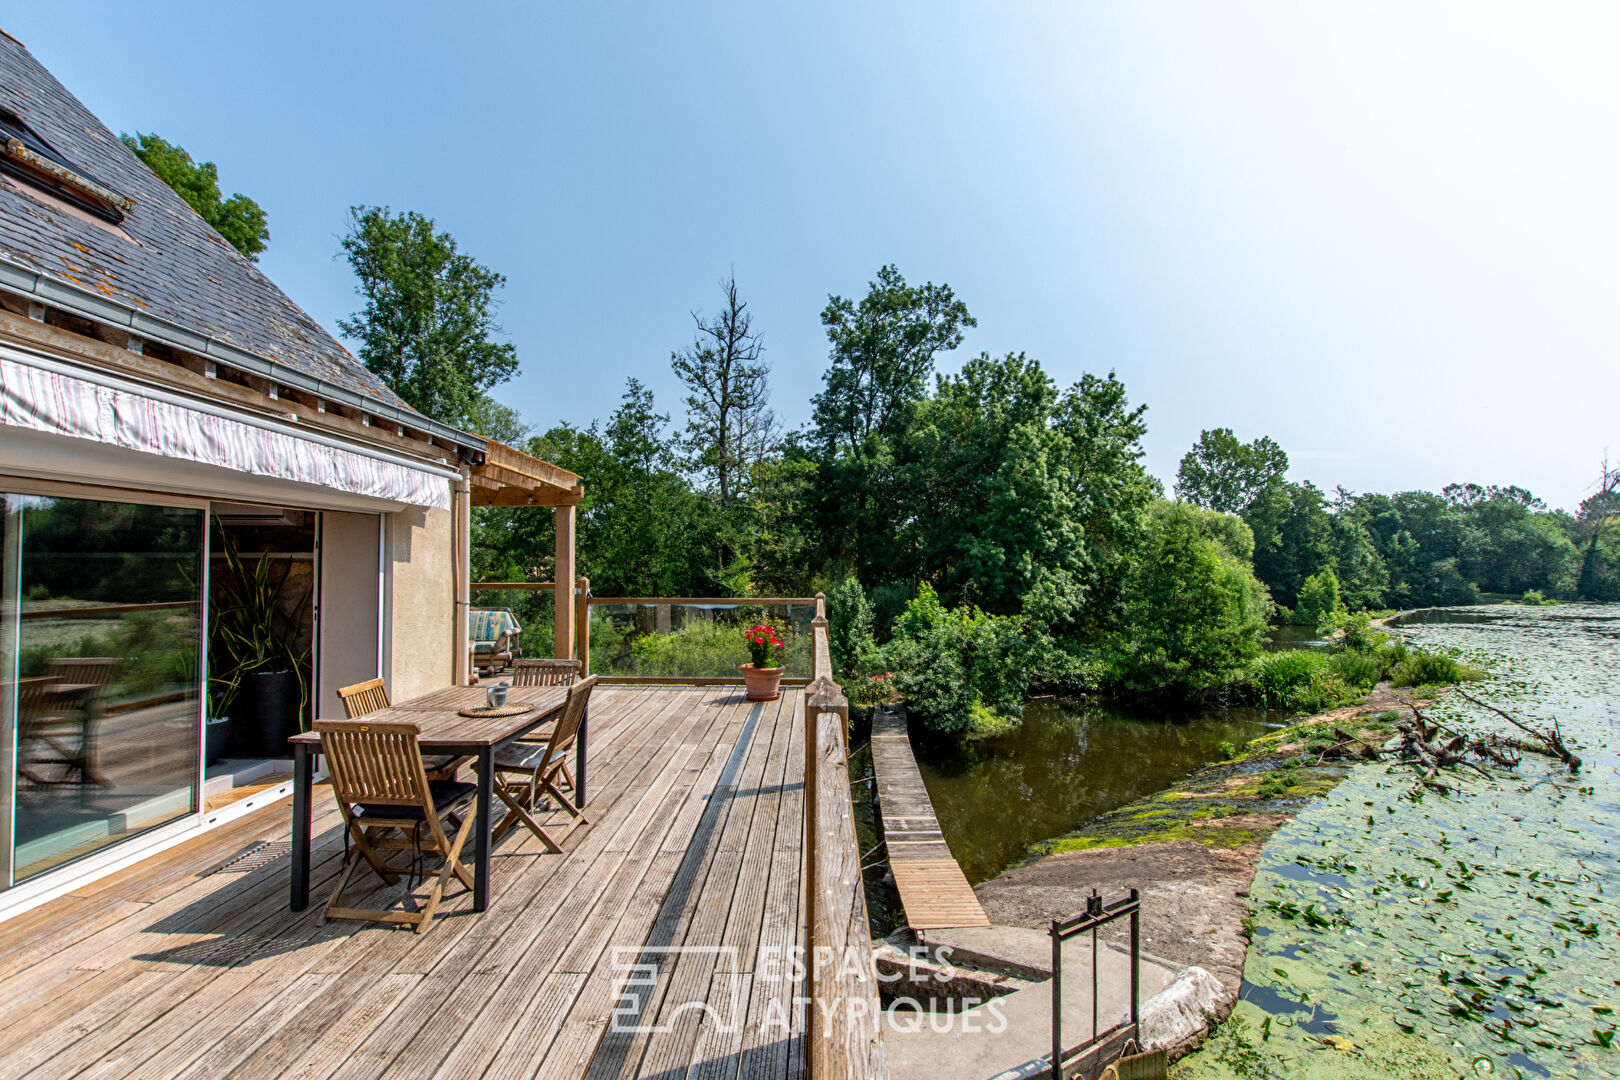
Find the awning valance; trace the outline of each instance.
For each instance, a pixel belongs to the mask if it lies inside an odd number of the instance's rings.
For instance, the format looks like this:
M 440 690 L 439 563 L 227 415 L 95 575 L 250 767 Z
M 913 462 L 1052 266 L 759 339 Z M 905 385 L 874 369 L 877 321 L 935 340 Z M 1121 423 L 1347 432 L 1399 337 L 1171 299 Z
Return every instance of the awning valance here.
M 416 464 L 309 433 L 292 431 L 268 418 L 260 418 L 107 377 L 94 377 L 73 367 L 0 346 L 0 421 L 7 425 L 121 447 L 133 451 L 216 466 L 248 474 L 302 483 L 401 504 L 447 509 L 451 506 L 451 469 Z

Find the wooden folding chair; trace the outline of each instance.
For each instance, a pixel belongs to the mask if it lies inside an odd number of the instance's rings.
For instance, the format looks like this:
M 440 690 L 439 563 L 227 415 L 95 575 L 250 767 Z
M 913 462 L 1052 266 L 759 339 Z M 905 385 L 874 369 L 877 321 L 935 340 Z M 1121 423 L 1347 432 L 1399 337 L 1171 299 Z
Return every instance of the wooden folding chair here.
M 519 659 L 513 662 L 512 684 L 518 686 L 571 686 L 578 676 L 581 666 L 580 661 L 568 659 Z
M 476 783 L 427 778 L 414 723 L 353 721 L 319 721 L 315 724 L 350 844 L 342 871 L 323 914 L 323 921 L 336 918 L 410 924 L 421 934 L 431 922 L 452 873 L 470 890 L 475 887 L 471 870 L 460 862 L 460 853 L 475 821 Z M 446 861 L 419 911 L 364 909 L 341 906 L 341 895 L 363 859 L 390 886 L 398 880 L 402 871 L 388 866 L 380 852 L 407 849 L 417 856 L 436 852 Z M 448 820 L 457 830 L 453 841 L 448 838 L 443 824 Z
M 492 834 L 497 841 L 518 822 L 525 824 L 552 853 L 561 853 L 561 843 L 577 825 L 589 823 L 582 806 L 577 806 L 571 797 L 577 790 L 567 763 L 587 714 L 589 698 L 598 677 L 592 676 L 571 685 L 566 703 L 552 735 L 543 743 L 512 742 L 496 751 L 491 787 L 509 809 Z M 533 817 L 542 794 L 551 799 L 570 819 L 566 829 L 555 837 Z
M 343 704 L 347 718 L 351 720 L 391 706 L 384 679 L 379 677 L 371 680 L 339 688 L 337 692 Z M 423 758 L 424 767 L 430 780 L 454 780 L 461 766 L 472 760 L 469 756 L 439 755 L 429 755 Z

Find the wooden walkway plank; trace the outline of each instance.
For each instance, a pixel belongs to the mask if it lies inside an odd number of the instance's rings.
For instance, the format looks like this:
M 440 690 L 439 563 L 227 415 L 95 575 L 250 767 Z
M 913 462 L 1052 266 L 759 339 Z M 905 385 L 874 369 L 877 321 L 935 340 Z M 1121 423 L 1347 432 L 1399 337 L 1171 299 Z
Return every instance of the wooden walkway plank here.
M 591 1080 L 636 1076 L 651 1033 L 648 1028 L 656 1022 L 678 957 L 674 950 L 686 945 L 686 933 L 692 923 L 692 900 L 699 894 L 717 855 L 717 840 L 735 803 L 728 795 L 734 790 L 764 716 L 763 705 L 749 709 L 748 720 L 735 742 L 694 832 L 661 911 L 655 919 L 638 961 L 657 973 L 649 983 L 638 988 L 633 997 L 633 1030 L 609 1030 L 604 1036 L 586 1075 Z
M 729 1067 L 734 1074 L 748 1005 L 748 980 L 715 977 L 718 973 L 731 974 L 752 970 L 771 862 L 771 847 L 764 834 L 775 835 L 777 802 L 766 777 L 778 774 L 777 755 L 785 760 L 791 724 L 779 722 L 794 699 L 790 695 L 767 706 L 742 770 L 725 795 L 732 801 L 704 887 L 688 904 L 692 919 L 686 938 L 690 942 L 718 944 L 715 952 L 686 953 L 678 957 L 659 1016 L 661 1031 L 652 1037 L 641 1065 L 642 1075 L 665 1075 L 702 1060 L 710 1073 L 726 1068 L 725 1063 L 706 1056 L 723 1044 L 732 1047 Z
M 466 891 L 453 888 L 427 934 L 342 920 L 322 925 L 319 908 L 342 859 L 343 835 L 334 803 L 317 791 L 313 827 L 315 906 L 295 914 L 286 907 L 287 858 L 246 872 L 211 870 L 254 845 L 287 841 L 290 801 L 266 807 L 0 926 L 0 1075 L 55 1080 L 282 1080 L 575 1078 L 595 1074 L 781 1078 L 802 1065 L 802 1022 L 793 1000 L 801 988 L 779 966 L 757 972 L 762 947 L 785 953 L 799 941 L 803 758 L 800 691 L 756 707 L 733 686 L 650 688 L 603 686 L 591 703 L 592 823 L 573 831 L 557 856 L 521 827 L 497 845 L 491 907 L 475 916 Z M 681 944 L 703 947 L 687 956 L 657 957 L 641 1018 L 664 1029 L 623 1039 L 607 1031 L 621 1000 L 622 961 Z M 406 882 L 390 886 L 364 871 L 349 899 L 385 907 L 406 898 Z M 787 1019 L 770 1033 L 763 1021 L 772 1008 Z M 698 1005 L 724 1011 L 719 1019 L 693 1011 Z
M 914 757 L 903 709 L 875 709 L 870 738 L 879 808 L 890 865 L 908 925 L 916 930 L 991 925 L 946 843 Z
M 498 873 L 496 898 L 481 918 L 466 918 L 465 934 L 442 938 L 438 948 L 421 950 L 415 964 L 426 976 L 382 1025 L 372 1032 L 357 1054 L 335 1075 L 347 1080 L 377 1076 L 393 1068 L 393 1061 L 422 1041 L 425 1023 L 456 995 L 486 955 L 511 934 L 514 921 L 519 924 L 518 935 L 539 933 L 546 919 L 591 870 L 603 837 L 590 829 L 570 836 L 565 858 L 539 856 L 538 841 L 524 829 L 510 834 L 536 846 L 529 873 L 511 882 Z M 593 785 L 602 802 L 600 809 L 594 795 L 586 812 L 599 814 L 615 803 L 631 776 L 626 775 L 635 759 L 621 760 Z M 505 947 L 519 955 L 527 947 L 528 937 L 520 937 Z M 441 1042 L 432 1050 L 442 1059 L 449 1047 Z M 686 718 L 674 713 L 672 719 L 678 722 Z M 662 708 L 652 715 L 663 716 Z

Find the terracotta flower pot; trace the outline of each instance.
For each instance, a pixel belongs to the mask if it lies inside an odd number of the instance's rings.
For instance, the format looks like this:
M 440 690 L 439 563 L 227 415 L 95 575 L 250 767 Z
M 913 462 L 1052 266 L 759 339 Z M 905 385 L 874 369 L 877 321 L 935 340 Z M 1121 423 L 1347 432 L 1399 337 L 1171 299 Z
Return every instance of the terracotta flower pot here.
M 765 701 L 776 700 L 780 695 L 779 686 L 785 667 L 781 666 L 770 668 L 756 668 L 753 663 L 741 665 L 740 669 L 744 679 L 747 701 Z

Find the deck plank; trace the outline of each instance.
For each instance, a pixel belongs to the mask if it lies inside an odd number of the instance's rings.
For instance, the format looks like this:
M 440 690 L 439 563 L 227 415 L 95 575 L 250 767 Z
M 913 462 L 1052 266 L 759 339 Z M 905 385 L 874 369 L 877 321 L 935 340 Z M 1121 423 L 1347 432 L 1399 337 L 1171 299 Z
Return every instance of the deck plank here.
M 207 1078 L 320 1080 L 566 1078 L 600 1075 L 788 1076 L 796 1066 L 792 1039 L 762 1025 L 767 1009 L 779 1010 L 797 1033 L 803 1020 L 791 1013 L 798 988 L 783 970 L 755 971 L 762 947 L 784 950 L 798 943 L 802 838 L 802 709 L 797 689 L 756 707 L 735 687 L 600 687 L 591 708 L 591 824 L 575 829 L 556 856 L 520 827 L 496 845 L 490 907 L 474 915 L 467 892 L 452 884 L 428 933 L 342 920 L 324 924 L 319 914 L 343 856 L 341 825 L 329 795 L 315 794 L 311 908 L 295 913 L 286 908 L 287 859 L 248 872 L 209 872 L 252 845 L 287 840 L 291 803 L 283 799 L 0 925 L 0 1076 L 88 1080 Z M 727 950 L 659 960 L 645 1020 L 670 1022 L 656 1035 L 617 1036 L 608 1030 L 621 1001 L 622 960 L 677 943 Z M 351 885 L 350 902 L 380 906 L 400 902 L 408 890 L 363 873 Z M 735 999 L 739 1023 L 721 1025 L 680 1006 L 688 1001 L 727 1006 Z

